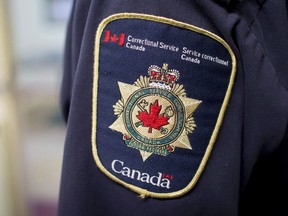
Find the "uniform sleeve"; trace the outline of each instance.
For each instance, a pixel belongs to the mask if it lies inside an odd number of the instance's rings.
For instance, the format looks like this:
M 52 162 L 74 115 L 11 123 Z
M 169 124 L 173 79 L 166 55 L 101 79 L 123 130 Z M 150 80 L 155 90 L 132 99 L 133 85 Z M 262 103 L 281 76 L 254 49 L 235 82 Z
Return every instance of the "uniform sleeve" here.
M 240 215 L 288 215 L 288 209 L 287 203 L 288 193 L 288 131 L 286 131 L 286 135 L 281 145 L 268 157 L 260 161 L 256 164 L 248 184 L 242 197 L 241 196 L 240 211 Z
M 69 112 L 71 93 L 71 77 L 72 67 L 71 60 L 72 62 L 71 53 L 71 43 L 72 39 L 71 34 L 71 19 L 70 19 L 67 30 L 64 59 L 63 74 L 61 86 L 60 99 L 60 103 L 61 107 L 62 115 L 65 121 L 66 123 L 67 121 Z
M 79 59 L 82 42 L 84 31 L 86 24 L 88 13 L 90 7 L 91 1 L 82 1 L 74 0 L 73 5 L 67 27 L 66 36 L 63 67 L 63 72 L 61 88 L 60 97 L 60 104 L 63 117 L 66 122 L 68 121 L 69 112 L 71 101 L 71 97 L 73 89 L 74 78 L 76 71 Z
M 263 148 L 259 155 L 259 159 L 255 165 L 240 201 L 240 215 L 288 215 L 288 206 L 287 206 L 288 192 L 288 126 L 286 126 L 286 134 L 282 137 L 270 136 L 270 143 L 281 138 L 281 141 L 273 149 Z M 288 62 L 287 56 L 288 44 L 287 40 L 288 34 L 287 7 L 287 1 L 283 0 L 279 1 L 265 0 L 267 1 L 258 1 L 243 2 L 239 11 L 245 18 L 249 26 L 251 34 L 253 34 L 263 49 L 272 69 L 269 74 L 274 73 L 278 80 L 278 86 L 282 86 L 282 95 L 278 96 L 277 91 L 271 91 L 273 98 L 279 97 L 278 101 L 282 101 L 282 103 L 287 104 L 287 98 L 288 82 L 288 76 L 287 72 Z M 278 103 L 263 119 L 267 121 L 262 123 L 267 125 L 271 124 L 268 116 L 272 116 L 274 120 L 276 111 L 280 106 Z M 286 111 L 282 113 L 282 121 L 287 122 L 287 107 Z M 280 117 L 274 125 L 280 125 Z M 268 88 L 261 90 L 267 92 L 272 90 Z M 270 102 L 273 101 L 272 96 Z M 262 111 L 259 109 L 259 113 Z

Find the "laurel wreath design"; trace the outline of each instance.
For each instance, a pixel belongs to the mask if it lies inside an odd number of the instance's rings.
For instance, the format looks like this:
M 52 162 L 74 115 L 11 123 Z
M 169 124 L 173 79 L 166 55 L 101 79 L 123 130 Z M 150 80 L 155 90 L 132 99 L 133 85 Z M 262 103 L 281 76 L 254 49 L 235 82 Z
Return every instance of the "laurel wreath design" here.
M 196 127 L 195 121 L 193 116 L 191 114 L 186 120 L 184 126 L 187 134 L 189 134 L 193 133 Z M 186 93 L 183 85 L 174 83 L 172 86 L 171 91 L 176 95 L 179 97 L 186 97 Z M 121 99 L 117 101 L 115 105 L 113 105 L 114 111 L 114 116 L 115 114 L 118 118 L 121 115 L 124 110 L 124 102 L 122 97 Z M 134 85 L 138 87 L 143 88 L 149 87 L 149 78 L 145 76 L 140 76 L 134 83 Z

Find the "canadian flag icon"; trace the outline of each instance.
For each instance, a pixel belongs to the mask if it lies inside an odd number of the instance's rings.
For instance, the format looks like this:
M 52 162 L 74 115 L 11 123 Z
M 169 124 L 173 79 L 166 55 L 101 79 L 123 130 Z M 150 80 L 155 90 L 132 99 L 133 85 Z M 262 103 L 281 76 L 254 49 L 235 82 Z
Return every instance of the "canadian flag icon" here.
M 125 42 L 125 34 L 121 33 L 120 36 L 116 34 L 111 34 L 111 31 L 110 30 L 106 30 L 105 33 L 104 39 L 103 42 L 107 43 L 111 42 L 114 43 L 118 43 L 119 46 L 123 46 Z

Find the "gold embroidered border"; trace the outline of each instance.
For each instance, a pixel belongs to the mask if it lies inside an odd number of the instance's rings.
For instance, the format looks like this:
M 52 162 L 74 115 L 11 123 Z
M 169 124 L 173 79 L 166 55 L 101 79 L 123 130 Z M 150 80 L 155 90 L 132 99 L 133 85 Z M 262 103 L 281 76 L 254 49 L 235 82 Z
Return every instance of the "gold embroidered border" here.
M 99 26 L 96 33 L 95 43 L 94 64 L 93 92 L 92 101 L 92 147 L 93 155 L 97 165 L 101 171 L 114 181 L 138 193 L 141 198 L 151 197 L 164 199 L 165 198 L 174 198 L 179 197 L 185 194 L 191 190 L 195 185 L 199 179 L 202 173 L 210 155 L 218 134 L 221 125 L 223 120 L 224 116 L 228 103 L 232 90 L 236 73 L 236 59 L 234 54 L 232 50 L 228 44 L 221 38 L 213 33 L 195 26 L 188 24 L 163 17 L 154 16 L 152 15 L 132 13 L 121 13 L 110 16 L 102 21 Z M 232 70 L 230 78 L 230 82 L 227 91 L 214 129 L 205 153 L 199 166 L 196 173 L 189 184 L 184 188 L 180 190 L 175 192 L 165 193 L 159 193 L 151 192 L 142 188 L 129 184 L 119 179 L 110 173 L 102 164 L 98 156 L 96 144 L 97 113 L 98 80 L 99 57 L 100 43 L 102 33 L 105 28 L 110 22 L 121 19 L 138 19 L 152 21 L 171 25 L 172 26 L 178 27 L 202 34 L 211 38 L 217 41 L 223 45 L 228 51 L 231 57 L 232 63 Z

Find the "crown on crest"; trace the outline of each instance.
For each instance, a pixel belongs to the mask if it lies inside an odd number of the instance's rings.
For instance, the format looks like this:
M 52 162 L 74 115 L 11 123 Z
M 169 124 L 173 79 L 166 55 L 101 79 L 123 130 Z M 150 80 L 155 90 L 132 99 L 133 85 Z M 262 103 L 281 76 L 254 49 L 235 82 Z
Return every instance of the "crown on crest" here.
M 164 63 L 161 69 L 160 67 L 159 67 L 155 65 L 151 65 L 148 69 L 149 79 L 149 85 L 155 87 L 169 89 L 171 89 L 172 85 L 178 80 L 180 76 L 179 71 L 178 71 L 174 69 L 168 69 L 168 64 Z

